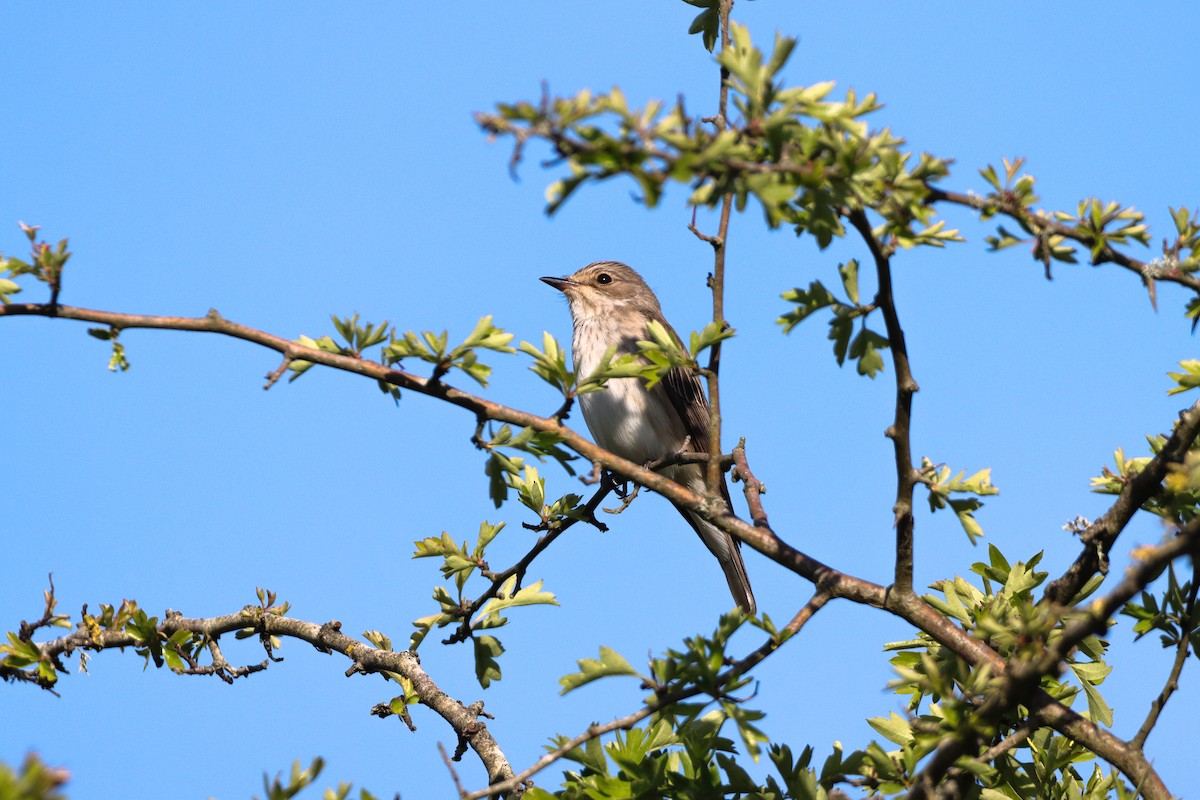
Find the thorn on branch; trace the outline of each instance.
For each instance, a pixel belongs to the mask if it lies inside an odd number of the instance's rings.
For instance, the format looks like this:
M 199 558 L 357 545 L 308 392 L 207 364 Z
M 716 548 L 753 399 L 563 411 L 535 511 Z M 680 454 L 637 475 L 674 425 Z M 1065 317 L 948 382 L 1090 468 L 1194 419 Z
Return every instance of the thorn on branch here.
M 285 355 L 283 361 L 279 367 L 264 376 L 267 382 L 263 386 L 264 391 L 268 390 L 276 384 L 287 370 L 292 361 L 290 357 Z

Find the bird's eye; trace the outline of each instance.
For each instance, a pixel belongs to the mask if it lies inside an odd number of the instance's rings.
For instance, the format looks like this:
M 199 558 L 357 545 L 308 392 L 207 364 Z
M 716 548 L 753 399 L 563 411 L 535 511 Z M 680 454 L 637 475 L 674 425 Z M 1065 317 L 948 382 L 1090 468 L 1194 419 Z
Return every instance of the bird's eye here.
M 612 283 L 612 277 L 606 273 L 602 273 L 596 277 L 596 281 L 598 284 L 605 285 Z

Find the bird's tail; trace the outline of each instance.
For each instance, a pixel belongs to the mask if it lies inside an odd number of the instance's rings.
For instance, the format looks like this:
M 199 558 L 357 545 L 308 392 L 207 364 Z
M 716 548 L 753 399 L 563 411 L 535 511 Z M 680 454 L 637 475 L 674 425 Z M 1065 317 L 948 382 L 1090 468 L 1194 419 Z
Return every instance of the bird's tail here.
M 726 578 L 731 593 L 737 604 L 745 613 L 752 615 L 756 614 L 756 604 L 740 549 L 741 541 L 717 528 L 698 516 L 677 505 L 677 509 L 699 536 L 708 548 L 718 560 Z
M 735 540 L 730 543 L 728 558 L 719 559 L 732 595 L 739 607 L 748 615 L 756 615 L 756 605 L 754 597 L 741 553 L 740 542 Z

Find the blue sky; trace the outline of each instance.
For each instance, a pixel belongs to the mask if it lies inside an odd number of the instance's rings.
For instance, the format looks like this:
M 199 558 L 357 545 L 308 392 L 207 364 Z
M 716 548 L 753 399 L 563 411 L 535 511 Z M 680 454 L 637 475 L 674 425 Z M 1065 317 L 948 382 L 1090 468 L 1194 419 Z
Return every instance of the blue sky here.
M 464 336 L 484 313 L 521 339 L 570 338 L 566 304 L 536 277 L 565 274 L 594 259 L 622 259 L 642 271 L 680 331 L 706 322 L 709 249 L 687 232 L 686 191 L 678 187 L 648 213 L 621 180 L 577 195 L 552 221 L 541 214 L 547 173 L 532 150 L 515 183 L 507 173 L 508 145 L 487 143 L 470 116 L 501 101 L 536 98 L 545 79 L 556 94 L 620 85 L 632 103 L 684 94 L 694 114 L 713 108 L 718 80 L 709 55 L 685 31 L 695 9 L 680 3 L 526 4 L 122 4 L 6 4 L 0 11 L 9 102 L 0 167 L 0 252 L 22 254 L 21 219 L 73 244 L 62 302 L 107 310 L 200 316 L 208 310 L 286 337 L 331 333 L 330 312 Z M 413 395 L 394 407 L 367 381 L 316 371 L 264 394 L 261 377 L 278 364 L 272 354 L 218 336 L 136 331 L 123 336 L 133 370 L 110 375 L 105 347 L 68 322 L 14 318 L 0 323 L 0 386 L 7 401 L 5 552 L 0 611 L 5 629 L 38 615 L 47 573 L 53 572 L 64 612 L 135 597 L 151 613 L 222 614 L 252 602 L 256 585 L 277 590 L 300 618 L 407 639 L 413 619 L 433 612 L 434 563 L 410 561 L 413 540 L 447 531 L 458 540 L 474 537 L 481 519 L 509 521 L 492 564 L 530 545 L 519 507 L 492 508 L 467 415 Z M 947 187 L 982 190 L 978 167 L 1025 155 L 1046 206 L 1068 208 L 1092 194 L 1146 210 L 1157 243 L 1171 229 L 1166 206 L 1196 205 L 1194 16 L 1165 3 L 1132 10 L 1074 2 L 1023 8 L 1001 3 L 839 4 L 761 0 L 734 9 L 760 44 L 779 30 L 801 40 L 785 78 L 878 93 L 885 106 L 871 121 L 956 164 Z M 1087 486 L 1118 446 L 1140 455 L 1146 434 L 1165 430 L 1185 400 L 1166 396 L 1168 369 L 1197 354 L 1178 292 L 1163 286 L 1155 314 L 1136 279 L 1114 268 L 1058 267 L 1052 283 L 1024 252 L 984 253 L 987 226 L 948 211 L 969 243 L 897 259 L 895 284 L 916 377 L 914 452 L 968 471 L 990 466 L 1001 492 L 977 515 L 989 538 L 1014 560 L 1045 550 L 1044 566 L 1059 573 L 1078 550 L 1062 524 L 1107 507 Z M 132 654 L 104 653 L 60 684 L 63 698 L 8 685 L 0 695 L 0 759 L 14 763 L 30 748 L 72 772 L 71 797 L 248 796 L 295 759 L 327 757 L 323 786 L 350 779 L 382 796 L 449 796 L 454 790 L 435 748 L 450 730 L 419 709 L 417 734 L 366 713 L 392 691 L 375 678 L 342 678 L 345 662 L 287 642 L 284 662 L 236 685 L 143 670 Z M 846 571 L 886 582 L 891 560 L 891 370 L 871 382 L 835 365 L 822 322 L 813 319 L 785 338 L 775 323 L 784 289 L 835 279 L 837 262 L 865 255 L 850 241 L 823 252 L 785 232 L 767 232 L 753 208 L 732 224 L 727 317 L 739 332 L 723 356 L 725 444 L 744 436 L 776 530 L 800 548 Z M 536 572 L 563 607 L 525 609 L 502 631 L 504 680 L 481 692 L 466 650 L 425 642 L 422 662 L 451 696 L 486 701 L 492 730 L 517 769 L 535 760 L 548 737 L 634 710 L 642 696 L 634 682 L 592 686 L 560 699 L 556 679 L 606 644 L 636 663 L 712 626 L 729 604 L 719 569 L 666 502 L 647 495 L 602 533 L 576 529 L 539 559 Z M 767 732 L 797 744 L 863 746 L 873 735 L 863 719 L 900 709 L 881 644 L 910 636 L 908 625 L 878 612 L 837 602 L 759 671 Z M 1112 630 L 1116 670 L 1105 685 L 1122 737 L 1135 732 L 1170 665 L 1154 640 L 1132 647 L 1128 622 Z M 947 513 L 917 518 L 917 580 L 924 585 L 984 559 Z M 1183 730 L 1199 696 L 1188 672 L 1148 750 L 1174 792 L 1195 787 Z M 807 599 L 811 587 L 752 553 L 747 556 L 760 608 L 783 622 Z M 489 398 L 547 414 L 558 404 L 520 358 L 497 358 Z M 1117 550 L 1159 538 L 1154 520 L 1136 521 Z M 575 491 L 574 480 L 547 466 L 551 492 Z M 257 663 L 261 653 L 228 643 L 230 660 Z M 477 762 L 460 768 L 469 787 L 484 783 Z

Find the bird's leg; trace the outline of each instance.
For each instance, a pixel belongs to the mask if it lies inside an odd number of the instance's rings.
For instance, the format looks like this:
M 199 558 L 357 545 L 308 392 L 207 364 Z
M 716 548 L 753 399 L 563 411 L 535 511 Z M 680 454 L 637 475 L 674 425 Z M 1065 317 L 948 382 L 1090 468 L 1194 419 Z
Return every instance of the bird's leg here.
M 614 483 L 613 490 L 622 501 L 621 505 L 617 508 L 602 508 L 606 513 L 615 514 L 622 513 L 633 501 L 637 497 L 641 487 L 635 483 L 630 491 L 628 481 L 622 481 L 620 485 Z
M 620 499 L 624 500 L 630 495 L 629 484 L 628 480 L 622 478 L 619 482 L 611 472 L 605 471 L 604 476 L 609 482 L 614 492 Z M 633 494 L 635 497 L 638 490 L 635 485 Z

